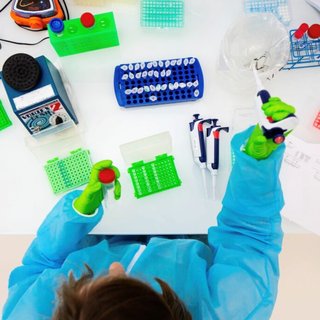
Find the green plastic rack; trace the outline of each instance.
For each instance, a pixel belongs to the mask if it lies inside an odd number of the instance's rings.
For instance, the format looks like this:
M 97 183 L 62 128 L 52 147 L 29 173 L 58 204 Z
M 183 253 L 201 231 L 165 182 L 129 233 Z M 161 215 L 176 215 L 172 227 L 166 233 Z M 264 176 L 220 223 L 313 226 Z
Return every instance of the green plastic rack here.
M 12 125 L 12 123 L 7 114 L 5 110 L 1 100 L 0 101 L 0 131 Z
M 59 56 L 65 56 L 109 47 L 118 46 L 119 41 L 114 16 L 112 12 L 105 13 L 94 15 L 95 21 L 93 26 L 89 28 L 85 27 L 81 22 L 79 18 L 63 21 L 64 27 L 63 31 L 59 33 L 53 32 L 49 23 L 48 30 L 51 43 Z
M 141 26 L 146 27 L 159 27 L 163 28 L 168 27 L 184 27 L 184 0 L 141 0 L 140 6 L 141 14 L 140 22 Z
M 165 154 L 156 156 L 155 160 L 150 162 L 145 163 L 144 161 L 140 161 L 132 164 L 132 166 L 128 170 L 133 184 L 135 197 L 138 198 L 144 197 L 152 194 L 176 187 L 181 186 L 181 180 L 179 179 L 177 171 L 175 167 L 174 161 L 174 157 Z
M 92 165 L 88 150 L 84 150 L 80 148 L 70 152 L 70 156 L 62 159 L 56 158 L 48 161 L 44 168 L 46 172 L 54 194 L 58 194 L 80 186 L 88 183 L 91 171 Z

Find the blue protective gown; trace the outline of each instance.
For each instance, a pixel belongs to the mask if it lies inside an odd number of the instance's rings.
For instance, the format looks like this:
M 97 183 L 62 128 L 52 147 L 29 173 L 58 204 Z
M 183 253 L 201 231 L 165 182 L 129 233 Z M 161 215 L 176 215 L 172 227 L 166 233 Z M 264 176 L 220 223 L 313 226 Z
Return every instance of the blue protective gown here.
M 278 255 L 281 249 L 282 237 L 280 211 L 284 203 L 278 176 L 285 146 L 280 146 L 268 159 L 257 161 L 239 150 L 251 132 L 251 128 L 234 137 L 231 144 L 236 158 L 223 201 L 223 207 L 218 217 L 218 226 L 209 228 L 208 233 L 208 246 L 198 240 L 182 239 L 172 240 L 156 237 L 152 238 L 132 268 L 130 275 L 146 281 L 159 290 L 154 278 L 158 277 L 167 282 L 185 303 L 192 314 L 195 320 L 221 319 L 225 320 L 262 319 L 269 319 L 275 302 L 279 275 L 278 262 Z M 52 210 L 38 230 L 36 239 L 32 242 L 23 259 L 22 265 L 12 272 L 9 281 L 9 296 L 4 309 L 3 319 L 24 320 L 51 319 L 56 301 L 56 289 L 67 277 L 69 271 L 73 270 L 75 276 L 79 277 L 85 269 L 84 263 L 88 264 L 97 276 L 105 273 L 112 262 L 119 261 L 126 269 L 140 247 L 139 243 L 116 242 L 87 235 L 100 220 L 103 214 L 102 206 L 94 216 L 82 216 L 73 209 L 72 202 L 80 195 L 80 191 L 74 191 L 63 197 Z

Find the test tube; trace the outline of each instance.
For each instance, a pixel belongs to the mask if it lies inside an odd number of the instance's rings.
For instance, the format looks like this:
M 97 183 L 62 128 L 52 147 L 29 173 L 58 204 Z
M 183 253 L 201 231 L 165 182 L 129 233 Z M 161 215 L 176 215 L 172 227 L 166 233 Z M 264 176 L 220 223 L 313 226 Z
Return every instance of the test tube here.
M 299 27 L 295 32 L 294 35 L 296 39 L 301 39 L 306 32 L 308 31 L 309 27 L 310 26 L 306 23 L 302 23 Z

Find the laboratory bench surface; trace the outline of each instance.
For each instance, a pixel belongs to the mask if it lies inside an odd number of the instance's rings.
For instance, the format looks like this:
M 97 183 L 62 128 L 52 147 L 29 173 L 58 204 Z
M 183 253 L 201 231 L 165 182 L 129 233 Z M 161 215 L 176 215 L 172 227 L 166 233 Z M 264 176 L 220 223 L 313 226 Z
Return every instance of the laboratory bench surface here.
M 28 134 L 12 111 L 4 89 L 0 83 L 0 97 L 14 125 L 0 132 L 1 208 L 1 219 L 0 234 L 34 234 L 44 218 L 60 197 L 53 195 L 43 167 L 46 160 L 56 157 L 65 157 L 73 149 L 79 147 L 90 150 L 92 163 L 105 159 L 112 159 L 121 172 L 122 198 L 116 202 L 109 191 L 104 218 L 92 232 L 108 234 L 193 234 L 206 233 L 209 226 L 216 225 L 216 217 L 221 207 L 221 202 L 226 186 L 231 167 L 230 141 L 233 134 L 242 126 L 255 123 L 255 119 L 239 124 L 235 115 L 240 110 L 254 109 L 254 92 L 238 92 L 224 86 L 217 72 L 221 41 L 228 27 L 243 11 L 243 2 L 236 0 L 224 1 L 198 0 L 186 1 L 185 27 L 178 29 L 149 29 L 140 27 L 138 1 L 120 1 L 116 3 L 107 2 L 104 7 L 91 7 L 91 13 L 114 11 L 121 46 L 59 58 L 47 40 L 36 46 L 19 46 L 3 43 L 0 52 L 0 70 L 7 58 L 15 53 L 24 52 L 35 57 L 44 55 L 63 71 L 70 84 L 70 90 L 79 120 L 76 139 L 66 140 L 62 147 L 43 145 L 32 145 Z M 192 102 L 125 109 L 118 106 L 113 89 L 113 75 L 115 66 L 125 63 L 188 57 L 198 57 L 203 70 L 205 85 L 203 99 Z M 176 166 L 182 185 L 176 188 L 140 199 L 134 198 L 132 185 L 127 170 L 130 165 L 125 162 L 118 148 L 123 144 L 162 132 L 169 132 L 172 139 L 172 149 L 170 153 L 174 156 Z M 220 123 L 230 127 L 230 134 L 221 133 L 220 166 L 217 182 L 216 201 L 206 197 L 199 168 L 194 164 L 190 145 L 188 125 L 195 113 L 220 119 Z M 317 96 L 320 68 L 279 72 L 268 85 L 270 92 L 297 107 L 297 114 L 301 119 L 310 117 L 311 111 L 305 106 L 320 106 L 320 100 Z M 46 36 L 46 32 L 33 33 L 19 28 L 11 21 L 7 10 L 1 13 L 1 37 L 19 41 L 35 42 Z M 319 14 L 303 1 L 291 0 L 292 27 L 306 21 L 311 23 L 319 20 Z M 286 181 L 290 178 L 283 174 L 282 178 L 286 205 L 282 212 L 286 217 L 286 210 L 301 210 L 293 205 L 294 201 L 290 185 Z M 89 8 L 69 4 L 70 17 L 78 17 Z M 284 219 L 284 231 L 290 233 L 300 233 L 305 231 Z M 308 124 L 304 120 L 296 131 L 297 136 L 306 136 Z M 310 212 L 318 208 L 310 204 L 307 208 Z M 298 185 L 307 188 L 303 180 Z M 316 195 L 316 190 L 310 190 Z

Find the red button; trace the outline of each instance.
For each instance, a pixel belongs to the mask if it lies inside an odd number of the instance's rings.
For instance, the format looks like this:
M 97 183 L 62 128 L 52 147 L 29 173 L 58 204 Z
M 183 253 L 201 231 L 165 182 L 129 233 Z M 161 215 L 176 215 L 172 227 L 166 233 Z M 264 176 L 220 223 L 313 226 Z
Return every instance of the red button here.
M 95 23 L 95 19 L 93 15 L 89 12 L 86 12 L 81 15 L 80 20 L 83 26 L 87 28 L 88 28 L 92 27 Z
M 308 30 L 308 36 L 313 39 L 316 39 L 320 37 L 320 25 L 318 24 L 313 24 Z
M 99 179 L 101 183 L 107 184 L 112 183 L 115 179 L 116 178 L 115 173 L 112 169 L 106 168 L 108 169 L 104 169 L 99 172 Z
M 279 136 L 274 138 L 274 143 L 279 144 L 283 143 L 285 139 L 284 136 Z

